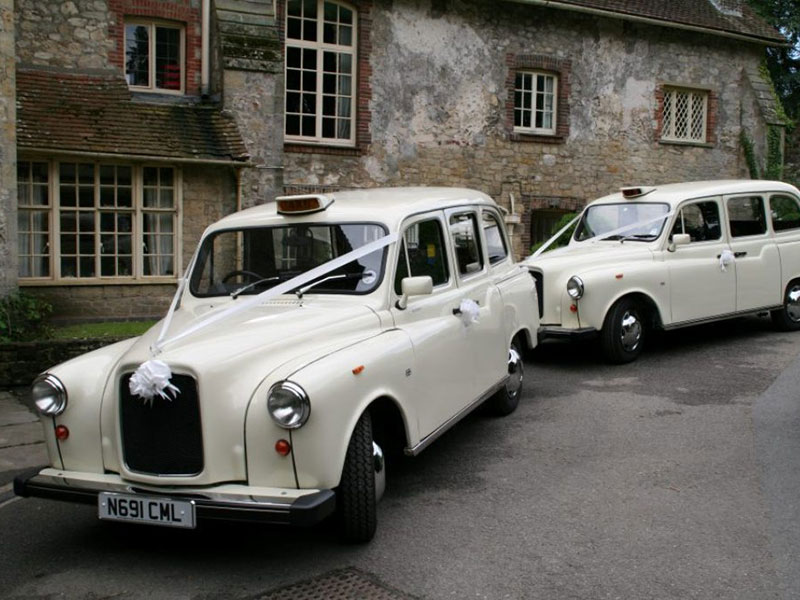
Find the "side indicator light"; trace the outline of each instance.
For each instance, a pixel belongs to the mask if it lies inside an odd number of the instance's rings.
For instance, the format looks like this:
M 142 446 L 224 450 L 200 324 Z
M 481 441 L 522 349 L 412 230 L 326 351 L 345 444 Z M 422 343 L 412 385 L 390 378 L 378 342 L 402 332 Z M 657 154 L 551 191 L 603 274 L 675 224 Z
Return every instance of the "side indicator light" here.
M 282 456 L 287 456 L 291 451 L 291 446 L 289 442 L 285 439 L 281 439 L 276 442 L 275 447 L 276 452 Z
M 364 365 L 361 365 L 357 367 L 351 370 L 354 375 L 358 375 L 363 372 L 365 368 Z
M 570 310 L 572 313 L 576 313 L 578 312 L 578 308 L 576 304 L 571 304 L 570 306 Z
M 63 425 L 58 425 L 55 430 L 55 434 L 58 440 L 63 441 L 69 438 L 70 433 L 67 427 Z

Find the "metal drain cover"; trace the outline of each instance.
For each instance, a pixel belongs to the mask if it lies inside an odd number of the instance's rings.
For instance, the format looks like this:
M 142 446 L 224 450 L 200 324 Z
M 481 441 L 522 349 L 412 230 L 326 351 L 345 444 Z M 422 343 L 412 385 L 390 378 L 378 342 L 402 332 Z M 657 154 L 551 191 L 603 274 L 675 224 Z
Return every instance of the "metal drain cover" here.
M 347 568 L 333 571 L 308 580 L 303 581 L 268 592 L 264 595 L 258 596 L 256 600 L 361 600 L 365 599 L 376 600 L 414 600 L 412 596 L 398 592 L 382 584 L 373 577 L 354 568 Z

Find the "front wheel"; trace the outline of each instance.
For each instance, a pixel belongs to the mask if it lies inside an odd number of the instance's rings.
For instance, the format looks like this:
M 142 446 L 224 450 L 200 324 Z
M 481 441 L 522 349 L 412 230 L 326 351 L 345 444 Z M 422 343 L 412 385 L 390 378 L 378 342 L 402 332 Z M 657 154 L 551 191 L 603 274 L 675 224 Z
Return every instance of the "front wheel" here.
M 613 305 L 606 316 L 600 337 L 603 353 L 606 359 L 613 363 L 620 364 L 631 362 L 637 358 L 642 351 L 645 339 L 645 329 L 642 312 L 638 303 L 629 298 L 622 298 Z
M 770 312 L 773 323 L 778 330 L 785 331 L 795 331 L 800 330 L 800 280 L 796 280 L 791 282 L 787 287 L 782 308 Z
M 516 344 L 512 342 L 508 352 L 508 377 L 503 387 L 499 390 L 488 400 L 487 405 L 491 413 L 500 416 L 505 416 L 512 413 L 517 408 L 522 391 L 523 381 L 523 363 L 520 352 Z
M 385 485 L 385 466 L 382 452 L 373 439 L 371 418 L 369 412 L 363 412 L 355 427 L 347 449 L 342 475 L 337 494 L 337 517 L 339 522 L 341 538 L 349 543 L 362 543 L 370 541 L 374 535 L 377 526 L 376 505 Z

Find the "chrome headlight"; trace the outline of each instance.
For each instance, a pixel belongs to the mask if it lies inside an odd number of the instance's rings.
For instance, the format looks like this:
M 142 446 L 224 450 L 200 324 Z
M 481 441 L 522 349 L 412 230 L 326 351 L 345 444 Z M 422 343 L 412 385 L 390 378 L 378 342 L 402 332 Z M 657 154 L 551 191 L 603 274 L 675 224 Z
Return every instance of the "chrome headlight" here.
M 567 285 L 567 289 L 568 295 L 572 298 L 576 300 L 580 299 L 584 293 L 584 282 L 580 277 L 576 276 L 572 276 L 568 281 Z
M 310 414 L 310 403 L 306 392 L 297 384 L 287 381 L 275 383 L 269 390 L 267 407 L 270 415 L 277 425 L 286 429 L 296 429 L 305 424 Z
M 67 405 L 67 392 L 65 387 L 59 379 L 51 374 L 44 374 L 36 378 L 32 384 L 31 395 L 37 409 L 42 415 L 55 416 L 63 413 Z

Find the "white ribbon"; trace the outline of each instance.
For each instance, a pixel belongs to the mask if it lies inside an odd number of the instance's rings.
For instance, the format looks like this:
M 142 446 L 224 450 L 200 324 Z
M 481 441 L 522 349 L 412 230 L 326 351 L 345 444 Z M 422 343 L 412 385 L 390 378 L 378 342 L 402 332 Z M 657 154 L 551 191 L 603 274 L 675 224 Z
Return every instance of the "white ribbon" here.
M 459 306 L 459 315 L 465 326 L 467 326 L 478 322 L 480 314 L 480 306 L 474 301 L 465 297 L 461 302 Z
M 171 401 L 179 393 L 179 389 L 170 382 L 172 374 L 169 366 L 164 362 L 157 360 L 149 360 L 144 363 L 134 372 L 129 381 L 129 389 L 132 395 L 136 395 L 144 399 L 145 403 L 153 403 L 153 399 L 157 396 Z
M 185 278 L 179 286 L 166 317 L 160 334 L 156 342 L 151 348 L 151 353 L 156 357 L 166 345 L 187 337 L 212 324 L 228 318 L 275 297 L 292 291 L 351 262 L 394 243 L 398 238 L 398 233 L 392 233 L 377 240 L 327 262 L 257 295 L 244 300 L 237 299 L 227 308 L 216 313 L 212 313 L 174 336 L 164 340 L 185 285 Z
M 675 214 L 673 210 L 662 215 L 649 219 L 641 221 L 621 227 L 598 236 L 585 240 L 586 242 L 595 243 L 617 235 L 620 235 L 625 232 L 646 225 L 668 219 Z M 569 228 L 581 217 L 583 213 L 581 213 L 555 234 L 530 257 L 536 258 L 558 239 Z
M 735 262 L 735 256 L 733 252 L 728 249 L 724 249 L 721 253 L 719 259 L 720 268 L 722 272 L 727 272 L 727 266 Z

